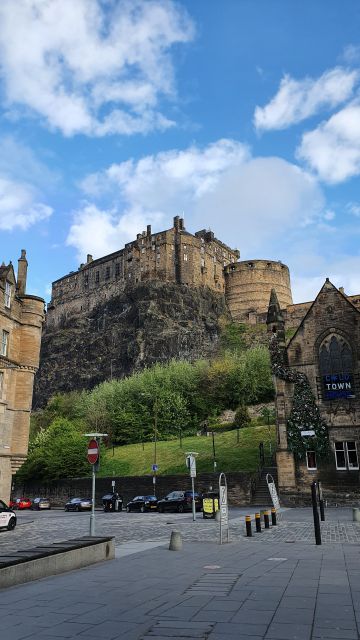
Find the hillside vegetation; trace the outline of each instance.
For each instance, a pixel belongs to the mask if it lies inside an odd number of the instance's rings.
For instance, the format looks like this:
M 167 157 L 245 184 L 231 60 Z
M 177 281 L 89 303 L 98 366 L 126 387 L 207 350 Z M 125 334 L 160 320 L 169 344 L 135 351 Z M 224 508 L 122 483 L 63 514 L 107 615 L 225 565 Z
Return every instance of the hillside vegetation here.
M 254 426 L 238 430 L 233 430 L 215 435 L 215 447 L 217 467 L 217 471 L 253 471 L 257 469 L 259 464 L 259 443 L 264 442 L 265 452 L 274 451 L 275 443 L 275 426 Z M 198 452 L 197 463 L 197 472 L 212 472 L 214 468 L 213 461 L 213 447 L 211 435 L 182 438 L 181 448 L 179 439 L 168 441 L 157 442 L 157 453 L 158 475 L 181 474 L 188 474 L 185 463 L 186 452 L 193 451 Z M 103 451 L 99 475 L 103 477 L 108 476 L 126 476 L 151 474 L 154 460 L 154 443 L 145 443 L 143 446 L 139 444 L 127 445 Z
M 194 363 L 183 361 L 172 361 L 166 364 L 157 364 L 127 378 L 104 382 L 90 391 L 77 391 L 55 395 L 43 410 L 34 413 L 31 422 L 31 435 L 28 459 L 18 473 L 19 479 L 55 480 L 62 477 L 81 476 L 89 471 L 83 452 L 86 442 L 82 434 L 95 431 L 108 434 L 106 446 L 115 452 L 114 460 L 106 453 L 106 472 L 111 474 L 117 457 L 122 465 L 119 474 L 128 474 L 127 466 L 134 470 L 134 464 L 123 457 L 126 450 L 120 445 L 132 445 L 137 452 L 138 462 L 141 473 L 148 473 L 151 467 L 153 441 L 156 433 L 159 455 L 163 454 L 165 468 L 181 470 L 183 461 L 171 461 L 172 451 L 176 450 L 176 437 L 194 437 L 199 432 L 210 430 L 221 431 L 219 416 L 224 409 L 236 410 L 236 426 L 246 427 L 249 423 L 246 406 L 271 402 L 274 395 L 271 375 L 268 349 L 255 341 L 264 339 L 264 327 L 256 327 L 256 332 L 243 325 L 230 324 L 224 327 L 218 357 L 210 361 L 201 360 Z M 208 471 L 212 469 L 212 439 L 195 437 L 193 441 L 183 445 L 189 448 L 203 447 L 204 463 Z M 234 443 L 234 434 L 224 434 L 223 444 L 229 448 L 229 453 L 225 455 L 224 464 L 230 464 L 232 469 L 238 469 L 242 459 L 231 453 L 231 448 L 239 449 L 238 443 Z M 258 445 L 257 432 L 253 427 L 254 451 Z M 253 464 L 249 455 L 247 465 Z

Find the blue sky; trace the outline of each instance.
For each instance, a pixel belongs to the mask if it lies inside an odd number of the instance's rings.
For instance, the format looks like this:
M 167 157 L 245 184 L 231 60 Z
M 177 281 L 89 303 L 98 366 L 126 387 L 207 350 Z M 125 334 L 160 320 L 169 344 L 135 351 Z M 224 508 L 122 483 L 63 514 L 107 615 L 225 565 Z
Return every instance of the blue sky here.
M 219 238 L 240 250 L 242 259 L 259 258 L 281 260 L 290 267 L 295 302 L 313 299 L 327 276 L 349 294 L 360 293 L 359 219 L 360 215 L 360 4 L 356 1 L 323 0 L 299 2 L 284 0 L 198 0 L 194 1 L 130 0 L 1 0 L 0 13 L 0 260 L 16 262 L 22 248 L 26 248 L 29 262 L 28 291 L 49 299 L 51 282 L 79 266 L 91 252 L 96 258 L 120 248 L 150 224 L 157 230 L 171 227 L 173 215 L 183 215 L 189 232 L 210 227 Z

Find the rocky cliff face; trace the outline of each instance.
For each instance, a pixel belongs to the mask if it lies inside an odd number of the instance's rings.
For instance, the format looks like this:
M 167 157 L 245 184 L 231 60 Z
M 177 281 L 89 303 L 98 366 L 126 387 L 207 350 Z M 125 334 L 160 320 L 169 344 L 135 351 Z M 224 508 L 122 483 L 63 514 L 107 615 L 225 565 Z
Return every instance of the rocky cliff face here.
M 166 362 L 173 358 L 193 360 L 214 355 L 217 349 L 220 330 L 220 320 L 230 320 L 224 297 L 205 287 L 191 288 L 184 285 L 152 282 L 139 284 L 136 288 L 130 288 L 88 313 L 74 315 L 55 328 L 45 328 L 43 335 L 39 370 L 35 379 L 34 408 L 43 406 L 51 395 L 57 392 L 65 392 L 77 389 L 88 389 L 105 380 L 123 377 L 157 362 Z

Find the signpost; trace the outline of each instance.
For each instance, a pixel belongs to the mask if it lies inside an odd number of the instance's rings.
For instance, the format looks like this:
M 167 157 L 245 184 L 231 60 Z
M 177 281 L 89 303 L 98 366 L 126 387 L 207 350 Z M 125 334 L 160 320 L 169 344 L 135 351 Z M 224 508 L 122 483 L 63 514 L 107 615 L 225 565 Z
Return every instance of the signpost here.
M 223 544 L 224 541 L 229 543 L 229 522 L 228 513 L 227 490 L 227 482 L 225 474 L 222 472 L 219 476 L 219 485 L 220 519 L 220 544 Z
M 271 474 L 267 474 L 266 476 L 266 480 L 270 495 L 275 509 L 278 510 L 280 509 L 280 504 L 274 480 Z
M 196 476 L 196 456 L 199 454 L 195 452 L 188 452 L 186 456 L 186 464 L 189 470 L 192 483 L 192 509 L 193 521 L 197 520 L 196 519 L 196 509 L 194 491 L 194 479 Z
M 88 433 L 83 435 L 91 438 L 88 444 L 87 453 L 87 458 L 88 462 L 92 465 L 92 505 L 90 519 L 90 536 L 95 536 L 95 493 L 96 473 L 99 468 L 99 442 L 102 437 L 107 437 L 109 434 L 93 433 Z

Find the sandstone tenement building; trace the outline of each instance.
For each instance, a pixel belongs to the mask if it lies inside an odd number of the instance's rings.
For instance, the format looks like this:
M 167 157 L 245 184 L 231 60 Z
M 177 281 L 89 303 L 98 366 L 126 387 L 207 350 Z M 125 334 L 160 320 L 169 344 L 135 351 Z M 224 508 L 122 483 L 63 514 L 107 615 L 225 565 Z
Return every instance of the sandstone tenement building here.
M 18 265 L 17 279 L 12 263 L 0 265 L 0 499 L 9 500 L 11 485 L 11 478 L 25 460 L 27 455 L 32 397 L 35 372 L 38 368 L 42 325 L 44 318 L 44 300 L 38 297 L 26 294 L 27 266 L 26 252 L 22 250 Z

